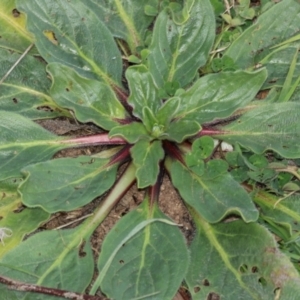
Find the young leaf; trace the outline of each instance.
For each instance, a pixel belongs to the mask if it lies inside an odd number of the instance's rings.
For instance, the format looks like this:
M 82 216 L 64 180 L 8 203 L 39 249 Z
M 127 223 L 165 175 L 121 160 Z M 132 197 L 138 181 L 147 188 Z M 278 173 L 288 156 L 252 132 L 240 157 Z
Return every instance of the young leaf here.
M 101 248 L 101 252 L 98 263 L 101 278 L 100 283 L 101 290 L 109 297 L 115 299 L 129 299 L 142 298 L 146 296 L 149 300 L 159 299 L 172 300 L 183 278 L 189 263 L 189 257 L 185 241 L 179 229 L 175 226 L 170 225 L 170 221 L 159 209 L 157 205 L 151 206 L 146 198 L 141 205 L 135 210 L 129 213 L 119 221 L 106 237 Z
M 57 151 L 70 146 L 66 144 L 61 144 L 62 138 L 54 135 L 28 119 L 21 116 L 20 115 L 5 111 L 0 111 L 0 130 L 1 134 L 0 145 L 0 165 L 1 169 L 0 176 L 0 180 L 12 177 L 20 177 L 20 170 L 27 165 L 49 159 Z
M 92 8 L 100 17 L 115 37 L 122 39 L 127 42 L 132 53 L 136 53 L 136 48 L 144 46 L 145 37 L 147 30 L 154 18 L 144 13 L 144 8 L 147 4 L 157 8 L 158 5 L 156 0 L 116 0 L 108 2 L 89 0 L 88 1 L 84 1 L 88 7 Z
M 47 66 L 47 70 L 51 73 L 53 81 L 50 93 L 54 99 L 60 106 L 73 110 L 78 120 L 82 122 L 92 122 L 103 128 L 108 130 L 118 125 L 117 119 L 125 119 L 127 115 L 125 110 L 110 87 L 104 83 L 95 80 L 82 77 L 72 69 L 60 64 L 52 63 Z
M 239 108 L 242 107 L 252 101 L 264 82 L 267 76 L 266 70 L 263 69 L 252 73 L 242 71 L 230 72 L 224 72 L 205 76 L 196 81 L 192 87 L 184 93 L 179 96 L 181 100 L 181 105 L 174 117 L 196 121 L 202 124 L 205 122 L 211 121 L 217 118 L 226 118 Z
M 35 0 L 22 0 L 17 2 L 17 8 L 27 14 L 27 26 L 30 32 L 34 33 L 35 39 L 35 44 L 43 58 L 48 62 L 58 62 L 74 68 L 80 74 L 89 78 L 99 79 L 111 84 L 121 86 L 122 65 L 121 56 L 112 35 L 92 8 L 89 8 L 87 3 L 80 1 L 72 1 L 70 2 L 62 0 L 45 1 Z
M 0 5 L 0 26 L 1 30 L 0 47 L 3 48 L 12 50 L 16 51 L 20 53 L 24 52 L 31 43 L 33 43 L 33 38 L 31 34 L 25 29 L 26 18 L 24 14 L 19 12 L 16 8 L 14 0 L 1 0 Z M 38 52 L 33 49 L 32 53 L 36 54 Z
M 180 86 L 184 87 L 190 83 L 195 76 L 198 69 L 205 64 L 213 43 L 215 35 L 215 22 L 214 13 L 209 0 L 195 0 L 191 9 L 189 18 L 183 24 L 177 25 L 168 14 L 167 9 L 161 12 L 156 20 L 154 28 L 152 42 L 149 48 L 150 52 L 148 58 L 149 69 L 158 87 L 162 88 L 166 82 L 179 82 Z
M 175 161 L 167 160 L 166 163 L 167 168 L 170 173 L 173 184 L 179 192 L 184 201 L 191 206 L 209 222 L 214 223 L 218 222 L 227 215 L 231 213 L 238 213 L 247 222 L 255 221 L 258 217 L 258 212 L 248 194 L 231 176 L 227 171 L 226 163 L 217 160 L 208 162 L 204 171 L 198 172 L 193 171 L 179 162 Z
M 254 109 L 247 112 L 237 120 L 228 125 L 223 127 L 224 133 L 216 137 L 233 144 L 237 142 L 243 146 L 250 149 L 255 153 L 260 154 L 267 150 L 274 150 L 282 156 L 288 158 L 297 158 L 300 154 L 300 135 L 300 125 L 299 121 L 300 103 L 289 102 L 287 103 L 275 103 L 271 105 L 263 105 L 259 106 Z
M 134 115 L 142 120 L 143 113 L 142 112 L 144 107 L 149 107 L 155 114 L 161 105 L 161 101 L 159 97 L 158 90 L 150 73 L 146 67 L 142 65 L 139 66 L 134 66 L 127 69 L 126 73 L 126 77 L 128 81 L 130 90 L 130 95 L 128 99 L 128 102 L 133 108 Z
M 11 232 L 11 236 L 3 239 L 0 244 L 0 259 L 5 254 L 18 245 L 26 234 L 29 234 L 38 228 L 42 222 L 44 222 L 49 218 L 49 214 L 39 208 L 33 209 L 29 209 L 25 208 L 20 212 L 16 212 L 22 205 L 21 201 L 20 196 L 17 191 L 17 187 L 21 181 L 20 179 L 13 179 L 9 180 L 0 182 L 0 229 L 4 230 L 7 229 Z
M 0 261 L 0 275 L 8 277 L 23 282 L 30 283 L 77 292 L 83 292 L 91 281 L 93 275 L 94 267 L 92 252 L 90 244 L 84 238 L 80 233 L 81 227 L 76 227 L 78 228 L 59 231 L 55 231 L 57 230 L 40 232 L 36 234 L 20 244 L 15 248 L 4 256 Z M 0 292 L 4 299 L 15 299 L 13 295 L 17 292 L 10 290 L 5 286 L 0 285 Z M 35 299 L 35 295 L 23 294 L 16 299 Z
M 109 136 L 110 138 L 115 137 L 121 137 L 123 138 L 130 143 L 134 143 L 138 141 L 139 139 L 143 139 L 150 140 L 151 138 L 148 132 L 143 124 L 138 122 L 132 122 L 132 123 L 120 126 L 115 127 L 110 131 Z
M 151 142 L 144 140 L 139 140 L 130 150 L 132 156 L 133 162 L 136 168 L 136 173 L 138 188 L 144 188 L 151 185 L 154 185 L 157 179 L 159 172 L 159 164 L 161 160 L 162 160 L 164 156 L 164 152 L 162 146 L 161 141 L 157 140 Z
M 260 299 L 264 299 L 269 300 L 274 299 L 274 293 L 282 296 L 285 291 L 290 289 L 296 296 L 300 291 L 300 280 L 299 275 L 287 257 L 280 252 L 272 235 L 263 227 L 254 223 L 246 224 L 240 220 L 222 224 L 210 225 L 197 214 L 193 213 L 197 230 L 196 235 L 191 245 L 191 256 L 193 262 L 190 266 L 186 277 L 186 281 L 192 294 L 193 299 L 202 299 L 212 291 L 225 299 L 243 299 L 247 300 Z M 281 297 L 277 299 L 288 299 L 290 298 Z M 283 269 L 285 275 L 282 276 Z
M 68 115 L 68 112 L 61 110 L 49 95 L 48 89 L 49 90 L 51 83 L 46 75 L 45 64 L 39 61 L 37 58 L 27 55 L 22 60 L 14 69 L 6 79 L 0 85 L 0 92 L 1 96 L 0 101 L 0 109 L 18 113 L 32 119 L 38 119 L 56 117 L 63 115 Z M 0 78 L 2 78 L 14 63 L 19 59 L 20 55 L 9 51 L 5 49 L 0 49 L 0 63 L 1 67 L 0 72 Z
M 51 213 L 59 211 L 71 211 L 88 203 L 108 190 L 115 181 L 117 168 L 116 166 L 108 167 L 109 159 L 103 159 L 91 156 L 80 156 L 76 158 L 62 158 L 31 165 L 24 168 L 22 172 L 28 175 L 25 180 L 20 186 L 19 191 L 22 197 L 22 202 L 29 207 L 36 207 L 38 206 Z

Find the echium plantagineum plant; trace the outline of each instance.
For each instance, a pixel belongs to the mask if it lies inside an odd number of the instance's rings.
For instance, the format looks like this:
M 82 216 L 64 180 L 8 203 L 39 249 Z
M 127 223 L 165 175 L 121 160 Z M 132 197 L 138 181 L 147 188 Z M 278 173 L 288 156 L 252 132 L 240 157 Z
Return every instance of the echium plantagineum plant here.
M 222 57 L 215 57 L 229 27 L 216 37 L 216 20 L 214 8 L 209 0 L 165 1 L 149 0 L 109 1 L 22 0 L 1 2 L 0 25 L 7 29 L 0 40 L 3 76 L 30 43 L 35 45 L 0 84 L 0 193 L 0 299 L 51 299 L 55 296 L 74 299 L 100 299 L 100 291 L 110 299 L 172 299 L 182 284 L 190 292 L 192 299 L 210 299 L 214 293 L 221 299 L 296 299 L 300 293 L 300 281 L 297 266 L 300 246 L 294 235 L 299 231 L 300 212 L 297 193 L 297 161 L 300 157 L 300 104 L 297 100 L 298 64 L 300 5 L 295 0 L 285 0 L 269 8 L 231 44 Z M 95 269 L 90 240 L 93 233 L 124 194 L 136 182 L 138 189 L 145 189 L 145 198 L 141 205 L 124 216 L 105 237 Z M 168 175 L 191 215 L 195 226 L 193 241 L 188 245 L 178 226 L 159 209 L 158 202 L 163 174 Z M 95 213 L 75 228 L 37 232 L 25 240 L 23 238 L 49 219 L 50 214 L 79 208 L 106 193 Z M 32 121 L 39 119 L 73 115 L 82 123 L 91 122 L 105 131 L 100 134 L 78 137 L 56 136 Z M 71 158 L 51 158 L 58 150 L 91 145 L 115 145 L 99 153 Z M 215 141 L 230 143 L 234 151 L 216 154 Z M 272 89 L 266 100 L 258 101 L 255 97 L 261 89 Z M 286 197 L 282 181 L 294 187 L 293 196 Z M 289 169 L 285 159 L 295 160 L 294 170 Z M 281 249 L 269 230 L 275 232 L 281 242 Z M 221 62 L 218 72 L 212 73 L 216 61 Z M 279 13 L 284 23 L 273 21 Z M 22 213 L 13 213 L 23 203 Z M 284 63 L 276 69 L 279 56 Z M 222 66 L 222 60 L 230 62 L 230 66 Z M 291 177 L 279 177 L 287 172 Z M 264 186 L 273 192 L 267 193 Z

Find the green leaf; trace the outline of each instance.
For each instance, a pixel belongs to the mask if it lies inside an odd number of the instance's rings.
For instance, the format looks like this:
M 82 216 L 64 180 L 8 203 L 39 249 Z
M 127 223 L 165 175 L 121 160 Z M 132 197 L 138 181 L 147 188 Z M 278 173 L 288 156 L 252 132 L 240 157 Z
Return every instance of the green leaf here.
M 121 86 L 122 64 L 121 56 L 113 37 L 94 10 L 90 8 L 82 1 L 75 1 L 67 2 L 63 0 L 44 1 L 36 0 L 19 0 L 16 5 L 20 11 L 24 11 L 27 15 L 27 26 L 29 31 L 34 33 L 35 37 L 35 44 L 39 52 L 48 63 L 53 62 L 58 62 L 73 68 L 80 74 L 85 77 L 104 80 L 106 83 Z
M 172 182 L 175 187 L 179 192 L 184 201 L 191 206 L 209 222 L 215 223 L 219 221 L 227 215 L 231 213 L 239 214 L 247 222 L 255 221 L 258 216 L 258 212 L 246 191 L 233 179 L 227 171 L 227 165 L 224 161 L 218 160 L 211 161 L 207 163 L 204 172 L 200 170 L 196 172 L 181 164 L 180 162 L 168 160 L 166 164 L 171 176 Z M 197 174 L 202 174 L 201 176 Z
M 17 114 L 4 111 L 0 111 L 0 130 L 1 134 L 0 145 L 0 168 L 1 166 L 0 180 L 12 177 L 20 177 L 20 170 L 27 165 L 49 159 L 57 151 L 70 146 L 62 143 L 62 138 L 54 135 L 28 119 Z
M 158 87 L 162 88 L 166 82 L 178 82 L 183 87 L 189 84 L 194 78 L 198 69 L 205 64 L 213 43 L 215 35 L 215 22 L 214 13 L 209 0 L 195 0 L 191 10 L 189 19 L 181 25 L 177 25 L 168 15 L 167 10 L 163 10 L 159 15 L 155 23 L 152 42 L 149 48 L 150 52 L 148 58 L 149 69 Z
M 126 74 L 126 78 L 127 78 L 130 90 L 130 95 L 128 99 L 128 102 L 133 108 L 134 115 L 142 120 L 143 114 L 143 108 L 148 106 L 153 113 L 156 113 L 158 109 L 161 105 L 161 101 L 159 97 L 158 90 L 150 73 L 146 67 L 142 65 L 138 66 L 134 66 L 127 69 Z
M 161 141 L 157 140 L 151 142 L 143 140 L 139 140 L 130 150 L 132 156 L 133 162 L 136 168 L 136 175 L 138 184 L 138 188 L 144 188 L 151 185 L 154 185 L 157 179 L 159 172 L 159 162 L 163 159 L 164 155 L 164 151 L 162 147 Z
M 115 137 L 121 137 L 125 139 L 127 141 L 132 144 L 136 142 L 140 139 L 144 139 L 148 140 L 151 139 L 148 132 L 143 124 L 139 122 L 132 122 L 132 123 L 120 126 L 115 127 L 110 131 L 109 136 L 110 138 Z
M 293 0 L 284 0 L 272 7 L 260 16 L 255 23 L 242 33 L 231 45 L 224 54 L 233 59 L 236 64 L 241 68 L 253 68 L 257 65 L 262 65 L 266 67 L 268 71 L 268 79 L 265 86 L 266 88 L 275 83 L 277 86 L 283 84 L 296 49 L 300 46 L 298 42 L 295 46 L 291 41 L 283 47 L 277 47 L 282 43 L 294 37 L 299 28 L 300 14 L 300 4 Z M 297 62 L 297 68 L 294 74 L 294 78 L 299 77 L 300 73 L 299 62 Z M 280 16 L 280 20 L 285 20 L 285 22 L 274 22 L 274 16 Z
M 101 279 L 101 289 L 109 298 L 118 299 L 133 299 L 145 297 L 150 300 L 159 299 L 172 300 L 183 278 L 188 265 L 189 259 L 187 248 L 183 236 L 178 228 L 170 225 L 170 221 L 159 209 L 156 204 L 151 207 L 148 199 L 145 199 L 141 205 L 135 210 L 129 213 L 119 221 L 106 237 L 103 243 L 98 263 Z
M 108 190 L 115 181 L 117 168 L 116 166 L 108 167 L 109 159 L 103 159 L 91 156 L 80 156 L 76 158 L 65 158 L 57 159 L 28 166 L 21 171 L 27 175 L 19 190 L 24 204 L 29 207 L 36 207 L 38 206 L 51 213 L 59 211 L 69 211 L 85 205 Z
M 196 134 L 200 131 L 201 127 L 198 122 L 191 120 L 176 120 L 172 122 L 171 122 L 165 131 L 168 140 L 175 141 L 179 143 L 183 142 L 186 139 Z
M 29 118 L 34 119 L 51 118 L 63 115 L 68 115 L 68 112 L 61 110 L 49 95 L 48 89 L 49 90 L 51 83 L 47 76 L 44 63 L 34 57 L 27 55 L 22 60 L 13 70 L 3 83 L 0 84 L 0 109 L 18 113 Z M 0 77 L 1 79 L 15 63 L 19 59 L 20 55 L 4 49 L 0 49 Z
M 230 72 L 224 72 L 216 74 L 211 74 L 201 78 L 188 90 L 179 96 L 181 100 L 181 105 L 175 116 L 178 118 L 182 118 L 199 122 L 201 125 L 205 122 L 211 121 L 217 118 L 226 118 L 239 108 L 242 107 L 252 101 L 261 87 L 267 76 L 266 70 L 262 70 L 250 73 L 242 71 Z
M 60 64 L 52 63 L 48 65 L 47 70 L 52 74 L 53 84 L 50 92 L 54 100 L 62 107 L 73 110 L 78 120 L 82 122 L 92 122 L 103 128 L 108 130 L 118 125 L 118 119 L 125 119 L 127 115 L 125 110 L 121 103 L 117 99 L 115 94 L 110 87 L 103 83 L 96 80 L 85 78 L 81 76 L 72 69 Z
M 136 53 L 136 48 L 139 47 L 144 46 L 144 42 L 147 30 L 153 20 L 153 16 L 146 15 L 144 12 L 144 8 L 146 5 L 150 6 L 157 7 L 158 5 L 156 0 L 115 0 L 107 2 L 92 0 L 84 1 L 86 6 L 94 10 L 100 17 L 115 37 L 122 39 L 127 42 L 132 53 Z
M 21 180 L 19 179 L 13 179 L 9 180 L 0 182 L 0 229 L 7 228 L 11 232 L 11 236 L 3 239 L 1 244 L 0 251 L 0 259 L 5 254 L 15 247 L 19 244 L 26 234 L 29 234 L 38 228 L 41 223 L 45 221 L 49 218 L 49 214 L 39 208 L 33 209 L 24 208 L 19 213 L 18 210 L 22 205 L 21 201 L 20 196 L 17 191 L 17 187 Z
M 180 98 L 176 97 L 174 97 L 169 99 L 159 108 L 159 109 L 156 115 L 156 117 L 160 124 L 166 127 L 169 124 L 176 114 L 176 113 L 180 107 L 181 101 L 180 103 Z
M 206 222 L 198 215 L 194 214 L 194 218 L 197 230 L 196 235 L 191 245 L 191 262 L 186 278 L 186 281 L 194 299 L 203 299 L 212 292 L 218 294 L 221 298 L 228 299 L 243 299 L 247 300 L 260 299 L 271 300 L 276 299 L 297 299 L 293 297 L 287 298 L 283 295 L 287 293 L 293 295 L 299 295 L 300 289 L 300 280 L 299 275 L 287 257 L 278 250 L 276 242 L 271 234 L 263 227 L 254 223 L 246 224 L 240 220 L 227 223 L 223 223 L 215 225 L 211 225 Z
M 47 286 L 49 287 L 62 289 L 75 292 L 83 292 L 89 284 L 92 278 L 94 270 L 94 265 L 92 252 L 90 244 L 80 233 L 81 227 L 76 227 L 78 228 L 59 231 L 54 230 L 50 231 L 39 232 L 22 243 L 4 256 L 0 261 L 0 275 L 8 277 L 23 282 Z M 36 299 L 34 294 L 27 294 L 10 290 L 6 286 L 0 285 L 0 290 L 1 296 L 5 299 L 20 299 Z
M 263 105 L 256 107 L 252 110 L 248 111 L 237 120 L 222 128 L 224 132 L 216 137 L 233 144 L 237 142 L 243 146 L 250 149 L 255 153 L 260 154 L 267 150 L 274 150 L 282 156 L 288 158 L 298 158 L 300 154 L 300 125 L 299 121 L 300 103 L 287 102 L 289 103 L 275 103 L 271 105 Z
M 33 38 L 31 34 L 27 31 L 25 27 L 26 21 L 26 16 L 22 13 L 21 13 L 16 10 L 15 1 L 13 0 L 1 0 L 0 7 L 0 26 L 1 30 L 0 47 L 3 48 L 13 50 L 21 53 L 25 51 L 30 44 L 33 43 Z M 36 50 L 31 50 L 31 52 L 36 54 Z

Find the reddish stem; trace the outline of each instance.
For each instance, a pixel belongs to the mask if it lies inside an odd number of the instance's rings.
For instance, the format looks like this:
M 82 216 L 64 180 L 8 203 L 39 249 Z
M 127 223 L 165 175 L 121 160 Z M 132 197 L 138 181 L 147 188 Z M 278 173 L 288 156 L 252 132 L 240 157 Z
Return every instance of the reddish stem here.
M 68 144 L 75 144 L 79 146 L 98 145 L 118 145 L 127 144 L 127 143 L 124 139 L 116 137 L 110 138 L 109 139 L 108 133 L 102 133 L 104 134 L 99 134 L 82 137 L 79 137 L 65 140 L 61 141 L 61 143 Z
M 209 128 L 205 128 L 203 129 L 199 132 L 198 133 L 195 137 L 208 136 L 218 135 L 222 135 L 226 133 L 225 131 L 218 130 Z
M 29 292 L 50 295 L 56 297 L 62 297 L 66 299 L 79 300 L 104 300 L 105 298 L 98 296 L 86 295 L 69 291 L 52 288 L 21 282 L 2 276 L 0 276 L 0 282 L 3 284 L 7 285 L 9 290 L 10 289 L 15 290 L 23 292 Z
M 162 161 L 160 164 L 160 168 L 159 175 L 158 175 L 156 183 L 152 186 L 149 187 L 148 192 L 151 206 L 153 206 L 154 203 L 158 201 L 160 192 L 160 188 L 162 184 L 164 173 L 164 165 Z
M 118 152 L 113 156 L 107 165 L 107 167 L 113 165 L 117 163 L 122 164 L 120 163 L 124 163 L 130 159 L 130 147 L 131 149 L 132 145 L 126 145 Z
M 164 147 L 165 150 L 168 155 L 170 155 L 170 157 L 179 161 L 184 165 L 186 165 L 182 154 L 178 147 L 175 144 L 168 141 L 164 141 L 163 143 Z

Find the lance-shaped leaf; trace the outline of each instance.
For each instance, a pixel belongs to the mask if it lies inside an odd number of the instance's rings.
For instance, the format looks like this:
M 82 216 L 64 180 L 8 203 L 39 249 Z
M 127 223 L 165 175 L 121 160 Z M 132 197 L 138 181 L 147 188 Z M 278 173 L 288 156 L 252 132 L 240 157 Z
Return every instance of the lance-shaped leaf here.
M 69 211 L 82 206 L 88 203 L 105 192 L 111 187 L 115 180 L 117 167 L 116 166 L 108 167 L 109 159 L 103 159 L 91 156 L 80 156 L 76 158 L 64 158 L 52 160 L 28 166 L 21 171 L 28 175 L 21 185 L 19 189 L 24 204 L 30 207 L 36 207 L 38 206 L 51 213 L 59 211 Z
M 158 89 L 156 86 L 150 73 L 145 66 L 141 65 L 142 66 L 136 66 L 128 68 L 126 72 L 126 77 L 128 81 L 130 90 L 130 95 L 128 99 L 128 102 L 133 108 L 134 115 L 142 120 L 143 112 L 143 108 L 148 106 L 153 113 L 156 113 L 159 108 L 162 104 L 159 96 Z
M 18 9 L 27 14 L 27 26 L 29 31 L 34 33 L 35 37 L 35 44 L 43 58 L 48 62 L 58 62 L 69 66 L 85 77 L 101 79 L 108 83 L 121 86 L 122 61 L 120 53 L 114 40 L 112 35 L 100 19 L 96 12 L 89 8 L 81 1 L 72 1 L 70 2 L 62 0 L 47 1 L 43 0 L 23 0 L 17 2 Z
M 49 95 L 48 89 L 49 90 L 51 83 L 47 76 L 44 63 L 34 57 L 29 56 L 27 55 L 13 70 L 3 83 L 0 84 L 0 109 L 21 114 L 32 119 L 51 118 L 69 114 L 65 111 L 60 108 L 57 105 Z M 19 59 L 20 55 L 16 53 L 10 53 L 8 50 L 0 49 L 0 78 L 2 78 L 15 62 Z
M 89 242 L 81 232 L 81 226 L 74 229 L 58 231 L 58 230 L 40 232 L 29 238 L 4 256 L 0 261 L 0 275 L 8 277 L 20 281 L 54 288 L 83 293 L 93 277 L 94 265 L 92 251 Z M 36 299 L 36 295 L 9 290 L 6 286 L 0 284 L 0 290 L 1 296 L 5 299 Z M 50 299 L 44 295 L 42 299 Z
M 27 165 L 49 159 L 57 151 L 70 146 L 62 143 L 62 138 L 54 135 L 28 119 L 17 114 L 5 111 L 0 111 L 0 131 L 1 135 L 0 144 L 0 166 L 1 170 L 0 175 L 0 181 L 10 177 L 18 177 L 21 175 L 20 170 Z
M 115 137 L 119 137 L 123 138 L 130 143 L 134 143 L 138 141 L 139 139 L 143 139 L 147 140 L 151 139 L 147 130 L 143 124 L 138 122 L 132 122 L 132 123 L 120 126 L 115 127 L 110 131 L 109 136 L 110 138 Z
M 26 18 L 25 14 L 19 12 L 16 8 L 14 0 L 2 0 L 0 4 L 0 26 L 1 30 L 0 47 L 13 50 L 21 53 L 25 51 L 29 45 L 33 42 L 33 38 L 31 34 L 25 29 Z M 36 51 L 31 51 L 34 52 L 36 55 Z
M 95 80 L 82 77 L 72 69 L 60 64 L 52 63 L 48 65 L 47 70 L 52 74 L 53 82 L 50 92 L 54 100 L 62 107 L 68 108 L 74 111 L 78 120 L 82 122 L 92 122 L 103 128 L 108 130 L 120 124 L 116 120 L 126 118 L 126 112 L 124 108 L 117 98 L 115 94 L 109 86 L 104 83 Z
M 204 169 L 200 164 L 193 168 L 202 168 L 197 171 L 192 170 L 177 161 L 166 160 L 166 166 L 170 173 L 173 184 L 179 192 L 184 201 L 191 206 L 209 222 L 215 223 L 219 221 L 227 215 L 231 213 L 238 213 L 247 222 L 255 221 L 258 217 L 258 212 L 248 194 L 231 176 L 227 171 L 227 166 L 224 161 L 218 160 L 209 161 Z
M 115 37 L 125 40 L 129 46 L 132 53 L 136 52 L 136 48 L 140 46 L 144 46 L 145 36 L 149 26 L 153 20 L 153 16 L 146 15 L 144 11 L 146 5 L 150 5 L 156 8 L 158 5 L 156 0 L 115 0 L 107 2 L 94 0 L 84 1 L 86 6 L 92 8 L 100 17 Z
M 115 299 L 131 299 L 147 297 L 147 299 L 172 299 L 181 283 L 187 268 L 189 261 L 189 257 L 186 245 L 183 237 L 180 231 L 159 209 L 156 204 L 151 207 L 148 201 L 144 200 L 139 208 L 129 213 L 119 221 L 106 237 L 101 248 L 101 253 L 99 258 L 98 267 L 100 274 L 96 283 L 100 285 L 102 291 L 109 297 Z
M 0 244 L 0 258 L 6 253 L 18 245 L 26 234 L 28 234 L 37 229 L 42 222 L 46 221 L 49 217 L 48 213 L 39 208 L 33 209 L 29 209 L 25 208 L 20 212 L 16 212 L 22 205 L 20 196 L 17 191 L 17 188 L 21 181 L 20 179 L 13 179 L 9 180 L 0 182 L 0 231 L 7 231 L 8 235 L 6 238 L 4 237 Z
M 215 34 L 215 24 L 214 13 L 209 0 L 195 0 L 191 9 L 190 16 L 183 24 L 177 25 L 168 14 L 167 10 L 163 10 L 159 15 L 155 23 L 153 34 L 152 42 L 149 48 L 150 52 L 148 57 L 149 69 L 156 83 L 159 87 L 163 87 L 166 82 L 178 82 L 183 87 L 190 83 L 195 76 L 198 69 L 205 63 L 214 40 Z
M 144 140 L 139 140 L 130 150 L 132 156 L 133 162 L 136 168 L 136 175 L 139 188 L 144 188 L 151 185 L 154 185 L 157 179 L 159 172 L 159 162 L 163 159 L 164 155 L 164 151 L 162 147 L 161 141 L 157 140 L 151 142 Z
M 231 45 L 226 51 L 225 55 L 231 58 L 238 67 L 243 68 L 248 68 L 253 69 L 257 65 L 262 65 L 266 67 L 268 71 L 268 78 L 263 87 L 267 88 L 274 85 L 277 87 L 283 84 L 284 82 L 295 52 L 299 47 L 299 42 L 300 38 L 299 34 L 295 35 L 298 31 L 300 16 L 300 4 L 293 0 L 285 0 L 275 5 L 259 17 L 256 22 L 241 34 Z M 293 81 L 300 76 L 300 63 L 299 58 L 293 76 Z M 274 16 L 279 16 L 285 21 L 280 24 L 274 21 Z M 279 45 L 286 42 L 281 48 Z
M 228 223 L 223 223 L 215 225 L 210 225 L 195 213 L 194 219 L 197 230 L 196 235 L 191 245 L 191 260 L 193 263 L 189 265 L 189 269 L 186 277 L 186 281 L 191 292 L 193 299 L 197 300 L 204 299 L 211 293 L 215 293 L 219 295 L 221 299 L 243 299 L 247 300 L 260 299 L 272 300 L 275 299 L 297 299 L 293 297 L 289 298 L 284 296 L 286 292 L 290 295 L 299 295 L 300 289 L 300 276 L 287 257 L 280 252 L 275 241 L 273 236 L 263 227 L 254 223 L 246 224 L 240 220 Z
M 247 112 L 237 120 L 228 125 L 223 127 L 224 133 L 216 136 L 219 138 L 232 144 L 237 142 L 243 146 L 250 149 L 254 152 L 260 154 L 267 150 L 274 150 L 282 156 L 288 158 L 298 158 L 300 154 L 300 125 L 299 121 L 300 111 L 300 103 L 289 102 L 291 103 L 278 103 L 270 105 L 263 105 L 259 106 L 254 109 Z
M 226 72 L 208 75 L 201 78 L 188 90 L 178 97 L 181 99 L 181 104 L 175 116 L 178 118 L 182 118 L 199 122 L 201 125 L 205 122 L 211 121 L 217 118 L 226 118 L 239 108 L 242 107 L 252 101 L 263 84 L 267 76 L 266 69 L 251 73 L 242 71 L 232 72 Z

